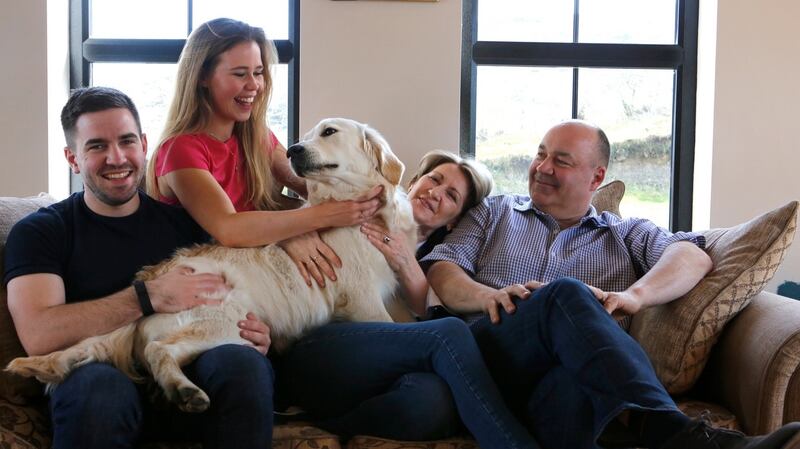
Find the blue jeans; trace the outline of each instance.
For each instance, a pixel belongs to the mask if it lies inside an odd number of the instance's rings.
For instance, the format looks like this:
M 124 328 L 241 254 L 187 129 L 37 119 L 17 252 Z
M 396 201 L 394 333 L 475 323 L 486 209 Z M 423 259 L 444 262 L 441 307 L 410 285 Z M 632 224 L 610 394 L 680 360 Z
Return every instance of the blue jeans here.
M 50 402 L 54 434 L 52 448 L 132 448 L 142 441 L 201 441 L 204 448 L 269 448 L 272 440 L 273 384 L 274 374 L 269 360 L 251 348 L 238 345 L 224 345 L 205 352 L 183 370 L 188 377 L 208 394 L 211 404 L 208 410 L 199 414 L 184 413 L 171 404 L 167 406 L 155 406 L 147 397 L 144 386 L 137 385 L 113 366 L 102 363 L 91 363 L 76 369 L 52 392 Z
M 279 391 L 289 395 L 289 402 L 302 407 L 318 420 L 315 424 L 344 436 L 363 434 L 406 440 L 424 440 L 450 436 L 459 427 L 455 409 L 483 449 L 539 448 L 530 435 L 505 406 L 486 368 L 467 326 L 459 319 L 447 318 L 423 323 L 334 323 L 316 329 L 297 342 L 276 364 Z
M 550 283 L 532 294 L 528 299 L 516 302 L 517 310 L 512 316 L 501 311 L 501 324 L 492 324 L 487 316 L 474 323 L 471 329 L 486 362 L 507 403 L 518 416 L 525 416 L 524 422 L 544 448 L 596 448 L 596 440 L 607 424 L 624 410 L 677 411 L 676 406 L 657 378 L 647 356 L 639 344 L 612 319 L 584 284 L 574 279 L 565 278 Z

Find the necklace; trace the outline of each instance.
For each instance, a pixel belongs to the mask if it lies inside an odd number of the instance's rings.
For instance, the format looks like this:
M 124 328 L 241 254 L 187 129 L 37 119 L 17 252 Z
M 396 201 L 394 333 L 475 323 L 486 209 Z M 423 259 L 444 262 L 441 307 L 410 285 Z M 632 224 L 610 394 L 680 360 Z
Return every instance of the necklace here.
M 226 142 L 229 138 L 230 140 L 230 135 L 226 138 L 221 137 L 209 130 L 207 130 L 206 133 L 215 139 L 221 142 Z

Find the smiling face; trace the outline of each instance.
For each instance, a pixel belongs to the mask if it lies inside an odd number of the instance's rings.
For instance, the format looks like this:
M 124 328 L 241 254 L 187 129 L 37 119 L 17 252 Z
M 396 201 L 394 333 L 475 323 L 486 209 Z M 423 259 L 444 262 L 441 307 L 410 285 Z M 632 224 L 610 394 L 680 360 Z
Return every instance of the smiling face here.
M 445 163 L 435 167 L 428 173 L 420 177 L 410 188 L 408 195 L 412 205 L 414 218 L 418 225 L 421 236 L 426 237 L 439 227 L 455 225 L 463 210 L 471 189 L 469 181 L 459 166 L 453 163 Z
M 601 163 L 598 148 L 598 130 L 580 122 L 567 122 L 556 126 L 547 132 L 540 145 L 535 158 L 529 167 L 529 191 L 531 199 L 536 207 L 556 219 L 564 227 L 573 225 L 586 213 L 589 208 L 593 192 L 599 187 L 604 178 L 606 169 Z
M 262 94 L 264 89 L 264 67 L 262 61 L 261 51 L 257 43 L 250 41 L 244 41 L 232 47 L 220 55 L 216 65 L 208 79 L 201 84 L 209 89 L 210 99 L 213 110 L 208 129 L 217 137 L 227 137 L 231 134 L 234 123 L 247 121 L 250 117 L 256 97 Z
M 65 155 L 74 173 L 82 175 L 85 188 L 84 198 L 89 208 L 100 215 L 113 216 L 124 216 L 135 212 L 139 204 L 137 189 L 144 174 L 146 147 L 146 139 L 144 135 L 140 135 L 136 122 L 129 110 L 122 108 L 114 108 L 101 111 L 82 114 L 76 122 L 72 140 L 73 148 L 65 147 Z

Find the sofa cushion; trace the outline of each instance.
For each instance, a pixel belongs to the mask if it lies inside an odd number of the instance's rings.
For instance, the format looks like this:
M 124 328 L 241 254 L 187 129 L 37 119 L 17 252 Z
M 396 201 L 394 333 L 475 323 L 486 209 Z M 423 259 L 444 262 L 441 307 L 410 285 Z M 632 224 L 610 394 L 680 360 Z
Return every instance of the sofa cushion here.
M 592 204 L 598 213 L 605 211 L 611 212 L 620 217 L 619 205 L 625 192 L 625 186 L 623 182 L 618 180 L 615 180 L 597 189 L 592 198 Z
M 780 264 L 794 237 L 797 221 L 798 202 L 794 201 L 737 226 L 710 230 L 702 232 L 707 242 L 706 250 L 713 262 L 714 268 L 703 280 L 681 299 L 664 305 L 647 309 L 634 316 L 630 333 L 647 352 L 661 381 L 671 394 L 682 394 L 693 386 L 705 365 L 711 349 L 725 324 L 747 305 L 772 277 Z
M 4 255 L 6 239 L 10 230 L 15 223 L 25 216 L 54 202 L 53 198 L 46 194 L 40 194 L 39 196 L 26 198 L 0 197 L 0 273 L 4 273 Z M 26 355 L 17 337 L 14 325 L 8 310 L 6 289 L 4 284 L 0 283 L 0 367 L 4 368 L 12 358 Z M 0 371 L 0 395 L 5 398 L 16 399 L 41 395 L 42 387 L 36 380 L 24 378 Z

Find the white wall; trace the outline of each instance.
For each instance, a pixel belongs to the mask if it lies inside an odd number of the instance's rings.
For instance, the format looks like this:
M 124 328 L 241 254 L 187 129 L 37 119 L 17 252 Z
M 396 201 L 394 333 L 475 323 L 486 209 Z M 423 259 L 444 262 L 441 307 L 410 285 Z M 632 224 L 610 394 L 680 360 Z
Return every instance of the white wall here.
M 328 117 L 346 117 L 369 123 L 384 135 L 397 155 L 406 163 L 407 173 L 416 169 L 415 165 L 426 151 L 437 148 L 458 152 L 461 30 L 461 0 L 442 0 L 436 3 L 394 2 L 340 2 L 315 0 L 301 3 L 300 69 L 300 125 L 301 135 L 322 119 Z
M 730 226 L 793 200 L 800 199 L 800 144 L 798 137 L 800 94 L 800 41 L 797 34 L 797 19 L 800 15 L 800 3 L 795 0 L 771 0 L 755 2 L 748 0 L 723 0 L 718 2 L 716 70 L 710 217 L 712 227 Z M 800 243 L 796 242 L 769 287 L 772 292 L 784 280 L 800 281 Z
M 3 56 L 3 66 L 0 72 L 0 131 L 3 162 L 0 166 L 0 196 L 26 196 L 47 190 L 48 163 L 47 156 L 47 65 L 46 0 L 13 0 L 11 5 L 3 4 L 3 12 L 0 16 L 0 52 Z

